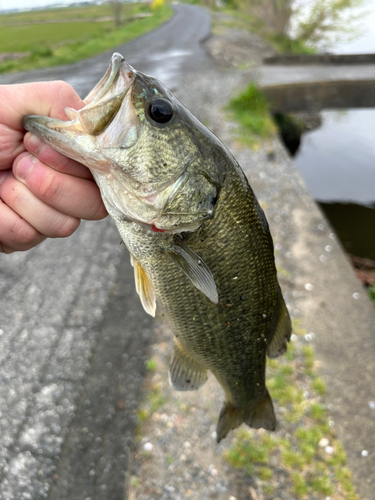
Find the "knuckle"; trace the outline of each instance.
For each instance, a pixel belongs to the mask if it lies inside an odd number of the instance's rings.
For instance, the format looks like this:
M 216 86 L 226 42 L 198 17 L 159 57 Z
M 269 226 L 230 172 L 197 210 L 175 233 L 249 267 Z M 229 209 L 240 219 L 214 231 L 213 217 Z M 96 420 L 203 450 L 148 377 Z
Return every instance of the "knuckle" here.
M 60 93 L 67 99 L 75 98 L 77 94 L 76 93 L 72 86 L 65 81 L 61 80 L 57 80 L 59 81 L 56 81 L 56 85 L 58 88 Z
M 25 250 L 31 248 L 37 244 L 40 240 L 40 233 L 33 227 L 20 218 L 17 218 L 10 230 L 10 231 L 17 246 L 17 248 Z
M 62 173 L 63 173 L 68 170 L 72 160 L 66 157 L 61 154 L 54 151 L 53 166 L 56 169 Z
M 25 195 L 25 191 L 22 184 L 16 179 L 12 173 L 7 175 L 6 180 L 2 184 L 0 191 L 1 198 L 5 203 L 11 207 L 17 207 L 23 204 L 23 199 Z
M 64 172 L 68 167 L 71 161 L 70 159 L 64 156 L 56 151 L 50 146 L 46 144 L 42 144 L 38 151 L 35 153 L 39 160 L 43 164 L 61 172 Z
M 54 233 L 54 237 L 67 237 L 71 235 L 76 231 L 80 224 L 80 219 L 74 218 L 76 217 L 66 216 L 62 221 L 61 219 L 56 227 L 55 226 Z
M 92 213 L 91 220 L 100 220 L 105 218 L 108 214 L 106 209 L 101 199 L 100 198 L 94 207 Z
M 39 193 L 42 199 L 46 200 L 47 202 L 55 200 L 58 195 L 60 188 L 60 183 L 58 177 L 52 173 L 51 174 L 47 174 L 41 183 L 39 189 Z

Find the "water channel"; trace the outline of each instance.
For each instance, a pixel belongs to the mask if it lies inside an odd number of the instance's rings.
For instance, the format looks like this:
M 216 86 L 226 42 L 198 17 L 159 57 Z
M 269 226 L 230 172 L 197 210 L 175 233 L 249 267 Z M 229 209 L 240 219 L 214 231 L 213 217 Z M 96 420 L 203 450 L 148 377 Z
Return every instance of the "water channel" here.
M 375 261 L 375 108 L 367 109 L 362 108 L 342 110 L 329 109 L 322 111 L 322 126 L 304 134 L 301 141 L 301 145 L 294 159 L 296 165 L 314 197 L 320 204 L 348 252 L 359 257 L 368 258 Z M 367 0 L 361 9 L 366 13 L 359 23 L 360 36 L 351 42 L 336 44 L 331 51 L 340 54 L 375 53 L 375 0 Z

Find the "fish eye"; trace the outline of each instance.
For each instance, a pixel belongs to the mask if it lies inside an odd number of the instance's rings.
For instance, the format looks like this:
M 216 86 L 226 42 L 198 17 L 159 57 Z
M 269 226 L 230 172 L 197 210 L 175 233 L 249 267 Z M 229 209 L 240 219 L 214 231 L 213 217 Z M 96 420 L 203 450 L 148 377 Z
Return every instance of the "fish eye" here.
M 160 98 L 152 101 L 149 106 L 148 111 L 149 116 L 154 122 L 163 124 L 168 122 L 172 119 L 173 115 L 173 110 L 172 106 L 169 101 Z

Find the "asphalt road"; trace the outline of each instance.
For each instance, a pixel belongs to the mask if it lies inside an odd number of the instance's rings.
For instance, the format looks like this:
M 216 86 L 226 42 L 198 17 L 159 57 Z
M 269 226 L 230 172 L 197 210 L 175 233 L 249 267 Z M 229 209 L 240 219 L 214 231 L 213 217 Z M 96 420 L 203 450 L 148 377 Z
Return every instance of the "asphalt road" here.
M 49 240 L 29 252 L 0 256 L 0 496 L 1 500 L 28 499 L 122 499 L 124 495 L 124 480 L 129 463 L 129 448 L 136 423 L 136 411 L 145 369 L 144 365 L 151 334 L 151 320 L 144 312 L 134 289 L 133 273 L 127 252 L 112 222 L 108 219 L 100 222 L 84 222 L 73 236 L 65 240 Z M 162 78 L 172 90 L 181 86 L 188 73 L 213 64 L 200 47 L 198 42 L 210 34 L 210 17 L 203 9 L 186 5 L 175 6 L 175 16 L 157 30 L 116 49 L 137 69 Z M 104 73 L 110 61 L 112 51 L 70 66 L 1 76 L 0 83 L 11 83 L 63 79 L 72 84 L 82 97 L 90 91 Z

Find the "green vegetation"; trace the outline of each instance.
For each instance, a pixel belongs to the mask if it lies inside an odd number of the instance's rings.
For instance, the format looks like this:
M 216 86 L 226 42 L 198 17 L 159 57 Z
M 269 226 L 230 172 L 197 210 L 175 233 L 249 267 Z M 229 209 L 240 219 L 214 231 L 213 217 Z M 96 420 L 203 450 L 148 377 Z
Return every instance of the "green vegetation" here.
M 138 413 L 138 418 L 140 422 L 144 421 L 150 418 L 166 401 L 161 388 L 160 384 L 156 383 L 151 385 L 151 387 L 146 389 L 147 399 L 139 410 Z
M 155 28 L 170 17 L 172 12 L 169 6 L 163 5 L 156 9 L 152 9 L 145 4 L 124 4 L 123 9 L 123 16 L 126 22 L 118 29 L 114 29 L 111 17 L 111 10 L 108 5 L 61 9 L 49 9 L 45 11 L 24 13 L 0 16 L 0 54 L 15 53 L 24 53 L 24 57 L 15 60 L 13 57 L 5 58 L 0 63 L 0 73 L 34 69 L 72 63 L 93 56 L 122 44 Z
M 227 107 L 232 115 L 241 125 L 238 131 L 240 141 L 252 147 L 256 146 L 260 138 L 264 139 L 274 136 L 276 132 L 276 128 L 270 115 L 267 101 L 265 97 L 253 81 L 241 94 L 231 99 Z
M 355 17 L 352 12 L 353 8 L 361 4 L 362 0 L 313 0 L 300 5 L 297 0 L 253 0 L 249 2 L 245 0 L 224 0 L 224 8 L 214 7 L 212 0 L 200 0 L 206 6 L 223 12 L 232 18 L 220 23 L 222 27 L 247 29 L 258 35 L 271 45 L 275 50 L 281 53 L 304 54 L 314 53 L 318 49 L 327 50 L 332 43 L 338 39 L 352 38 L 357 33 L 351 22 Z
M 294 39 L 283 33 L 277 33 L 267 27 L 267 23 L 256 13 L 252 12 L 251 9 L 244 10 L 243 8 L 239 7 L 236 9 L 227 2 L 227 6 L 223 10 L 224 13 L 231 18 L 220 23 L 220 28 L 217 23 L 214 23 L 214 32 L 219 33 L 222 28 L 231 28 L 246 29 L 256 34 L 262 38 L 275 50 L 280 53 L 305 54 L 311 54 L 316 52 L 314 48 L 310 47 L 304 42 L 298 39 Z
M 145 362 L 145 366 L 148 373 L 149 373 L 149 377 L 147 378 L 145 390 L 145 398 L 143 402 L 138 411 L 138 419 L 139 423 L 143 422 L 147 420 L 165 403 L 166 399 L 163 393 L 162 387 L 161 383 L 157 381 L 158 377 L 159 376 L 153 377 L 154 372 L 160 369 L 156 360 L 154 359 L 150 359 Z
M 224 452 L 224 458 L 232 467 L 244 470 L 249 474 L 257 476 L 261 482 L 265 498 L 273 498 L 272 493 L 275 486 L 272 481 L 272 467 L 282 467 L 287 474 L 287 482 L 297 499 L 306 499 L 311 497 L 323 498 L 335 494 L 335 500 L 359 500 L 353 489 L 350 472 L 346 466 L 346 456 L 342 445 L 336 437 L 328 420 L 327 412 L 320 400 L 326 389 L 323 381 L 316 374 L 315 369 L 314 352 L 310 345 L 298 341 L 289 343 L 287 356 L 279 360 L 269 360 L 268 387 L 277 407 L 283 408 L 285 412 L 283 418 L 291 424 L 288 428 L 288 438 L 283 437 L 281 433 L 271 434 L 264 430 L 252 431 L 242 427 L 238 430 L 232 447 Z M 306 332 L 296 324 L 294 330 L 295 335 L 302 337 Z
M 151 359 L 149 360 L 147 360 L 145 364 L 146 365 L 146 369 L 148 372 L 152 372 L 156 370 L 157 365 L 155 360 Z
M 369 289 L 369 294 L 372 301 L 375 306 L 375 284 L 374 286 L 370 286 Z
M 267 42 L 279 53 L 298 54 L 312 54 L 317 53 L 315 49 L 307 45 L 306 43 L 299 39 L 293 39 L 288 36 L 284 34 L 266 34 L 264 37 Z
M 137 487 L 140 483 L 139 479 L 137 477 L 133 477 L 131 480 L 131 485 L 133 488 Z
M 61 43 L 72 43 L 76 41 L 81 41 L 83 32 L 87 40 L 93 37 L 98 36 L 109 31 L 112 24 L 110 21 L 106 22 L 94 22 L 80 21 L 82 22 L 37 24 L 15 25 L 2 26 L 0 32 L 0 47 L 2 53 L 15 52 L 27 52 L 36 49 L 41 46 L 47 47 L 51 50 L 49 56 L 53 55 L 53 47 Z
M 75 20 L 79 19 L 88 21 L 89 20 L 99 20 L 113 16 L 112 9 L 107 3 L 103 5 L 88 5 L 76 7 L 62 8 L 52 8 L 48 9 L 22 12 L 17 12 L 6 14 L 0 14 L 0 25 L 37 23 L 41 23 L 59 21 Z M 129 5 L 124 8 L 129 8 Z

